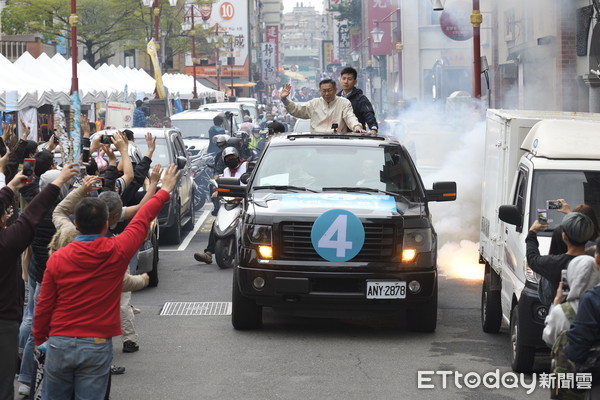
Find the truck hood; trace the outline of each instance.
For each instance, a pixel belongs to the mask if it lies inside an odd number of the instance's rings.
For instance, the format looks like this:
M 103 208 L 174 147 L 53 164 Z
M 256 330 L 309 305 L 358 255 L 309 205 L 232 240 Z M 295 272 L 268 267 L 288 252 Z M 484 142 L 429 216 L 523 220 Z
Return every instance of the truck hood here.
M 351 212 L 359 217 L 368 218 L 387 218 L 395 216 L 422 215 L 421 203 L 402 202 L 392 196 L 375 194 L 329 192 L 319 193 L 277 193 L 267 192 L 263 193 L 259 192 L 254 192 L 250 207 L 254 205 L 253 209 L 254 215 L 273 215 L 318 216 L 331 209 L 343 209 Z

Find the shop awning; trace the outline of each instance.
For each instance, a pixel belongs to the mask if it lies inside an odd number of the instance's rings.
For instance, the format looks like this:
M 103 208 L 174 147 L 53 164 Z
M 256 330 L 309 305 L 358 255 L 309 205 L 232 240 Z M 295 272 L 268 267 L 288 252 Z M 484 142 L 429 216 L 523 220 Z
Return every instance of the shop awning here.
M 286 70 L 282 72 L 285 73 L 283 74 L 293 79 L 299 80 L 302 81 L 306 81 L 307 79 L 304 75 L 298 72 L 290 71 L 291 70 Z
M 235 77 L 234 76 L 233 83 L 232 82 L 230 78 L 222 75 L 221 80 L 222 84 L 223 84 L 228 87 L 252 87 L 256 85 L 256 83 L 243 79 Z

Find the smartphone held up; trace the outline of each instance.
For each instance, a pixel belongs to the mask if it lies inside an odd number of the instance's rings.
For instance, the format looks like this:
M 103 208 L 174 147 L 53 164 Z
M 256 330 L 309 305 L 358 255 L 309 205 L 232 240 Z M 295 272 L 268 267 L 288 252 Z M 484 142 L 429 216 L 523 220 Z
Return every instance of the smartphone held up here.
M 25 158 L 23 162 L 23 167 L 22 172 L 26 177 L 27 178 L 23 181 L 28 184 L 32 182 L 33 182 L 34 176 L 34 172 L 35 168 L 36 160 L 32 158 Z

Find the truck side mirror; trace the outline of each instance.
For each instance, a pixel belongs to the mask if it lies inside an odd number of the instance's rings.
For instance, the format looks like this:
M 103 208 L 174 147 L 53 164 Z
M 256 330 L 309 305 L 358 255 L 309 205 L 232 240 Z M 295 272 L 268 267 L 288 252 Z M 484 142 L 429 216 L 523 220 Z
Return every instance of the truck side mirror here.
M 184 168 L 187 164 L 187 160 L 186 158 L 182 156 L 178 156 L 176 159 L 176 161 L 177 169 L 180 170 Z
M 246 197 L 247 187 L 240 184 L 240 178 L 229 178 L 221 177 L 216 180 L 218 196 L 233 197 Z
M 429 190 L 426 190 L 426 196 L 428 201 L 452 201 L 456 200 L 456 192 L 457 188 L 456 186 L 456 182 L 452 182 L 435 182 L 433 185 L 433 189 Z
M 518 228 L 521 224 L 522 217 L 521 213 L 517 206 L 513 205 L 503 205 L 499 207 L 498 215 L 500 220 L 508 224 L 517 226 Z

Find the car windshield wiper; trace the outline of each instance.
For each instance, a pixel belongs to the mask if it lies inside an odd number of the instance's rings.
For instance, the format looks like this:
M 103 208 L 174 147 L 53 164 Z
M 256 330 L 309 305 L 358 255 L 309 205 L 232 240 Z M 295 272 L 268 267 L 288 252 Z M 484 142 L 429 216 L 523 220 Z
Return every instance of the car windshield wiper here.
M 267 189 L 282 190 L 289 190 L 306 191 L 315 193 L 318 191 L 302 187 L 286 185 L 266 185 L 264 186 L 256 186 L 252 188 L 255 190 Z
M 185 139 L 183 140 L 188 139 L 207 139 L 201 136 L 187 136 L 183 138 Z
M 323 187 L 322 190 L 325 191 L 335 191 L 356 192 L 379 193 L 386 194 L 392 196 L 399 196 L 404 197 L 398 193 L 391 192 L 373 188 L 365 187 Z

